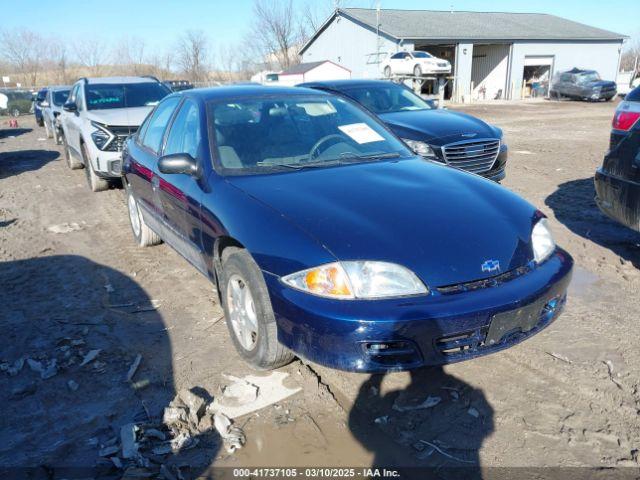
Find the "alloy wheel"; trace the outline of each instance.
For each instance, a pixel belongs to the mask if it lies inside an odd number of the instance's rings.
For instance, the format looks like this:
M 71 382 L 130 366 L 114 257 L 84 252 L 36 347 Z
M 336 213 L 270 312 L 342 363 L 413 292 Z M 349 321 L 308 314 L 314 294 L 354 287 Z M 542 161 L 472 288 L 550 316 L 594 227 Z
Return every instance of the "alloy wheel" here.
M 236 336 L 239 342 L 245 350 L 250 351 L 257 347 L 258 339 L 258 323 L 254 300 L 248 285 L 240 275 L 235 274 L 230 277 L 227 285 L 226 296 L 231 325 Z

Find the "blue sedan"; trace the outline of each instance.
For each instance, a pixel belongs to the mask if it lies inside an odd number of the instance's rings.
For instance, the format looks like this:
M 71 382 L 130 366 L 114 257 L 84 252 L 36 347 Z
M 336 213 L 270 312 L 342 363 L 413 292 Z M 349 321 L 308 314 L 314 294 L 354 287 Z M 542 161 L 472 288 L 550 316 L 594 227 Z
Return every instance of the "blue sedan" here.
M 364 372 L 380 372 L 455 362 L 507 348 L 542 330 L 559 315 L 565 303 L 573 262 L 568 254 L 556 246 L 543 215 L 523 199 L 489 180 L 418 157 L 379 120 L 346 98 L 303 88 L 238 86 L 180 92 L 164 98 L 128 142 L 123 153 L 123 173 L 132 230 L 137 243 L 143 247 L 165 241 L 216 285 L 233 342 L 240 355 L 254 368 L 269 369 L 284 365 L 296 355 L 335 368 Z

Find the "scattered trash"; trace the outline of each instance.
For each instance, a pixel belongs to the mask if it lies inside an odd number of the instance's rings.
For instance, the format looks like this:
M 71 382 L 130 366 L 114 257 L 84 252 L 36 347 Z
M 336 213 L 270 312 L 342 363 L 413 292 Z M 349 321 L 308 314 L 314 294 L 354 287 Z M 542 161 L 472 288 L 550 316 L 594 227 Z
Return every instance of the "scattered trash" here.
M 196 446 L 199 441 L 190 434 L 190 433 L 185 431 L 180 433 L 180 434 L 170 441 L 171 450 L 175 453 L 192 448 Z
M 613 364 L 610 359 L 609 360 L 602 362 L 607 366 L 609 378 L 620 390 L 623 390 L 623 387 L 621 383 L 615 378 L 613 374 L 614 370 L 613 368 Z
M 114 287 L 110 284 L 105 284 L 104 287 L 107 293 L 113 293 L 115 291 Z
M 133 362 L 128 371 L 126 378 L 126 382 L 131 382 L 140 364 L 142 359 L 142 355 L 141 354 L 137 354 Z
M 437 396 L 428 396 L 422 403 L 415 405 L 402 405 L 398 403 L 399 397 L 396 400 L 392 406 L 393 410 L 400 412 L 404 412 L 431 408 L 437 405 L 442 401 L 441 397 Z
M 514 153 L 524 155 L 533 155 L 534 153 L 530 151 L 524 150 L 515 150 Z
M 263 376 L 249 375 L 242 378 L 225 375 L 225 377 L 231 379 L 233 383 L 225 387 L 221 396 L 206 408 L 208 413 L 222 413 L 232 419 L 248 414 L 279 402 L 299 392 L 301 388 L 289 388 L 283 384 L 289 373 L 275 371 Z
M 39 361 L 29 358 L 28 357 L 27 362 L 31 370 L 39 373 L 42 379 L 47 379 L 52 377 L 56 375 L 58 371 L 57 366 L 57 360 L 53 359 L 45 364 Z
M 83 358 L 82 362 L 79 366 L 81 367 L 89 363 L 95 359 L 101 351 L 101 349 L 96 349 L 89 351 Z
M 0 363 L 0 371 L 5 371 L 12 377 L 17 375 L 22 369 L 24 367 L 25 359 L 26 358 L 22 357 L 17 360 L 11 364 L 7 362 Z
M 374 423 L 379 424 L 387 424 L 389 420 L 389 416 L 388 415 L 384 415 L 386 416 L 383 416 L 375 418 Z
M 142 379 L 142 380 L 135 382 L 132 383 L 131 386 L 134 390 L 141 390 L 149 386 L 150 384 L 150 380 L 148 379 Z
M 70 223 L 65 223 L 49 226 L 47 230 L 53 233 L 58 234 L 65 234 L 73 232 L 82 230 L 84 227 L 75 222 Z
M 448 453 L 439 447 L 435 444 L 424 440 L 419 440 L 419 441 L 432 448 L 439 453 L 444 456 L 453 460 L 463 463 L 468 463 L 470 464 L 475 463 L 474 461 L 462 459 L 458 457 L 456 457 Z
M 216 413 L 214 416 L 214 424 L 216 429 L 224 441 L 228 453 L 232 453 L 237 449 L 242 448 L 246 441 L 245 435 L 243 431 L 240 427 L 233 425 L 232 419 L 221 413 Z
M 470 415 L 475 418 L 479 418 L 479 412 L 476 408 L 472 407 L 470 407 L 467 412 Z
M 68 388 L 72 391 L 77 391 L 79 387 L 79 384 L 73 380 L 69 380 L 67 383 Z
M 122 453 L 122 457 L 126 459 L 133 458 L 137 456 L 139 447 L 136 438 L 136 433 L 138 429 L 136 425 L 132 423 L 121 426 L 120 435 Z
M 206 405 L 206 400 L 192 391 L 187 389 L 183 389 L 178 392 L 178 397 L 188 409 L 188 415 L 191 425 L 197 428 L 201 417 L 205 411 Z
M 544 352 L 546 353 L 552 357 L 559 360 L 569 364 L 572 364 L 572 361 L 567 357 L 561 354 L 550 352 Z
M 98 455 L 101 457 L 107 457 L 115 455 L 119 450 L 119 448 L 116 444 L 111 446 L 107 446 L 98 451 Z

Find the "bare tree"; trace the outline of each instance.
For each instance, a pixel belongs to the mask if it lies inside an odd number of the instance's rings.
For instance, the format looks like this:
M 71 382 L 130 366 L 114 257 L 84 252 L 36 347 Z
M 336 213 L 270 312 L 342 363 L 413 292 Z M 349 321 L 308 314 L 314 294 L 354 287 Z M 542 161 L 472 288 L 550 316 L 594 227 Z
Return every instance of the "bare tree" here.
M 0 37 L 2 54 L 8 61 L 17 74 L 21 75 L 24 82 L 28 83 L 32 86 L 36 86 L 42 66 L 42 59 L 45 47 L 45 41 L 40 35 L 25 28 L 21 28 L 9 31 L 3 31 Z
M 634 68 L 640 68 L 640 34 L 638 34 L 635 39 L 632 39 L 625 47 L 622 53 L 620 67 L 621 70 L 626 71 L 630 71 Z
M 204 32 L 199 30 L 189 30 L 179 38 L 177 49 L 177 64 L 182 71 L 188 78 L 191 82 L 201 82 L 207 80 L 208 67 L 207 62 L 209 46 L 209 42 Z
M 55 76 L 55 82 L 61 84 L 66 84 L 70 83 L 71 77 L 70 72 L 69 57 L 67 47 L 65 42 L 57 38 L 48 39 L 47 58 Z
M 293 0 L 254 0 L 252 32 L 253 42 L 259 49 L 266 63 L 275 63 L 281 68 L 286 68 L 300 61 L 296 51 L 302 41 L 300 24 L 293 6 Z
M 80 64 L 89 70 L 89 74 L 97 76 L 104 74 L 107 70 L 107 66 L 111 63 L 109 52 L 104 41 L 101 39 L 95 37 L 90 40 L 82 39 L 76 42 L 75 43 L 75 53 Z
M 151 69 L 147 62 L 147 58 L 145 50 L 146 46 L 145 42 L 142 38 L 125 36 L 118 43 L 114 50 L 114 57 L 123 73 L 137 75 L 149 74 Z

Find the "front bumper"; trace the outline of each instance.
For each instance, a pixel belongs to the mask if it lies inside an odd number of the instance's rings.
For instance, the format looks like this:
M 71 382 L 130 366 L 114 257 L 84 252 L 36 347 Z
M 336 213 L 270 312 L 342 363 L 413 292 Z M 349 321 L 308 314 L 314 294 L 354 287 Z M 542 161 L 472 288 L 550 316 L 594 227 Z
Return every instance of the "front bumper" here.
M 438 365 L 462 361 L 508 348 L 539 332 L 557 318 L 564 305 L 568 285 L 570 281 L 573 261 L 568 252 L 558 249 L 555 254 L 541 265 L 505 283 L 475 290 L 441 294 L 437 289 L 427 296 L 368 301 L 341 301 L 325 299 L 294 290 L 286 286 L 275 276 L 265 273 L 278 328 L 280 341 L 299 356 L 327 366 L 348 371 L 377 372 L 404 370 L 430 365 Z M 485 345 L 492 319 L 504 312 L 518 312 L 525 307 L 535 310 L 535 322 L 523 332 L 517 329 L 508 332 L 495 343 Z
M 596 202 L 601 211 L 611 218 L 636 231 L 640 231 L 640 184 L 630 180 L 623 179 L 619 177 L 605 172 L 601 168 L 596 171 L 595 178 Z
M 92 145 L 90 153 L 92 157 L 92 163 L 95 173 L 102 178 L 117 178 L 121 177 L 122 167 L 122 156 L 121 152 L 115 151 L 103 151 Z

